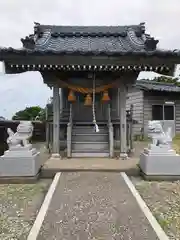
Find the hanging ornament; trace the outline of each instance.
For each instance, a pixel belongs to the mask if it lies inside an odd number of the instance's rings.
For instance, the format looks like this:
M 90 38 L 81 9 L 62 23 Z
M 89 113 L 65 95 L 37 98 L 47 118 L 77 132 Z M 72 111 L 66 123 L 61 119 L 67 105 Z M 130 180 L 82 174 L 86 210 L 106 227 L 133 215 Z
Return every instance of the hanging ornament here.
M 110 101 L 110 98 L 108 94 L 108 91 L 107 90 L 103 92 L 103 95 L 101 100 L 104 102 L 106 102 Z
M 76 96 L 75 96 L 73 91 L 71 89 L 68 96 L 68 101 L 71 102 L 77 101 L 76 100 Z
M 90 94 L 87 94 L 85 100 L 84 105 L 87 106 L 91 106 L 92 104 L 92 98 Z

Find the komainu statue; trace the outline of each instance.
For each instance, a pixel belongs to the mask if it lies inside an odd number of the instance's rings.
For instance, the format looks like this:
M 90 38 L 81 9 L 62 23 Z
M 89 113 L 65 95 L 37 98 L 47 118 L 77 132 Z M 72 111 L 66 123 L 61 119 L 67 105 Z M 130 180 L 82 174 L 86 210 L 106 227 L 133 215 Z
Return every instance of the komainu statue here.
M 9 127 L 7 130 L 9 137 L 7 139 L 7 143 L 9 147 L 9 150 L 16 148 L 22 148 L 30 145 L 29 141 L 32 136 L 33 132 L 33 126 L 31 122 L 29 121 L 20 121 L 20 123 L 17 127 L 17 131 L 14 133 Z
M 173 176 L 172 180 L 176 178 L 176 176 L 180 176 L 180 155 L 176 153 L 172 146 L 172 137 L 171 128 L 169 128 L 165 131 L 162 126 L 160 121 L 149 121 L 147 126 L 148 134 L 152 139 L 152 143 L 148 145 L 148 148 L 144 148 L 144 150 L 140 155 L 139 167 L 140 167 L 142 175 L 146 178 L 150 180 L 159 180 L 160 178 L 166 180 L 172 177 Z
M 153 146 L 166 147 L 171 147 L 172 141 L 172 139 L 171 128 L 169 127 L 166 132 L 164 131 L 160 121 L 149 121 L 148 124 L 148 135 L 151 139 L 152 137 L 152 144 Z

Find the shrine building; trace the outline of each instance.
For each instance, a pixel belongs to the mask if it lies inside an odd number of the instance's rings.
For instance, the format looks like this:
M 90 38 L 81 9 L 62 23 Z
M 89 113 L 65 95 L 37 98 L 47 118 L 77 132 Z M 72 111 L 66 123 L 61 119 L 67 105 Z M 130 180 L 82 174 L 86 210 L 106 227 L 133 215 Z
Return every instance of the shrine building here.
M 61 153 L 65 153 L 67 157 L 114 157 L 115 150 L 119 152 L 119 157 L 126 158 L 129 149 L 127 129 L 128 119 L 126 108 L 126 103 L 128 88 L 134 85 L 138 76 L 141 71 L 152 71 L 166 75 L 173 75 L 176 64 L 180 63 L 180 51 L 161 50 L 157 48 L 158 41 L 146 33 L 144 22 L 138 25 L 120 26 L 62 26 L 42 25 L 36 22 L 34 28 L 34 33 L 21 40 L 23 46 L 21 49 L 5 48 L 0 48 L 0 61 L 4 62 L 6 74 L 21 73 L 27 71 L 39 71 L 42 75 L 45 84 L 53 89 L 52 114 L 48 117 L 47 137 L 49 142 L 52 147 L 51 152 L 54 157 L 60 157 Z M 48 106 L 49 111 L 52 106 Z M 33 92 L 30 92 L 33 98 Z

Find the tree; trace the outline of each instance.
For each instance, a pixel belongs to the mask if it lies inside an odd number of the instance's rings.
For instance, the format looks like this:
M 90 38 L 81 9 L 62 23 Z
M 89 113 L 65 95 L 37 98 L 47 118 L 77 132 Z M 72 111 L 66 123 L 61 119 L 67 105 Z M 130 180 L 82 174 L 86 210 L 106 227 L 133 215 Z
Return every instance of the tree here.
M 44 121 L 45 119 L 45 109 L 42 108 L 38 106 L 31 106 L 33 107 L 28 107 L 23 110 L 16 112 L 14 116 L 13 115 L 12 120 L 30 120 L 28 121 L 39 120 Z

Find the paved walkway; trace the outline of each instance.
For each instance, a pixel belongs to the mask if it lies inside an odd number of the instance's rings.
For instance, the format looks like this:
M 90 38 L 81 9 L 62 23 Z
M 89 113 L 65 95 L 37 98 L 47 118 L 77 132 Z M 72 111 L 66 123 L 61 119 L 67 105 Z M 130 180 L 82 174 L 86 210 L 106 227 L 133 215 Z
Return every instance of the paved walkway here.
M 61 176 L 55 191 L 53 197 L 39 233 L 37 240 L 89 240 L 87 239 L 95 240 L 131 240 L 129 239 L 138 240 L 154 240 L 158 239 L 157 236 L 146 218 L 126 184 L 120 173 L 96 172 L 81 172 L 67 173 L 63 172 Z

